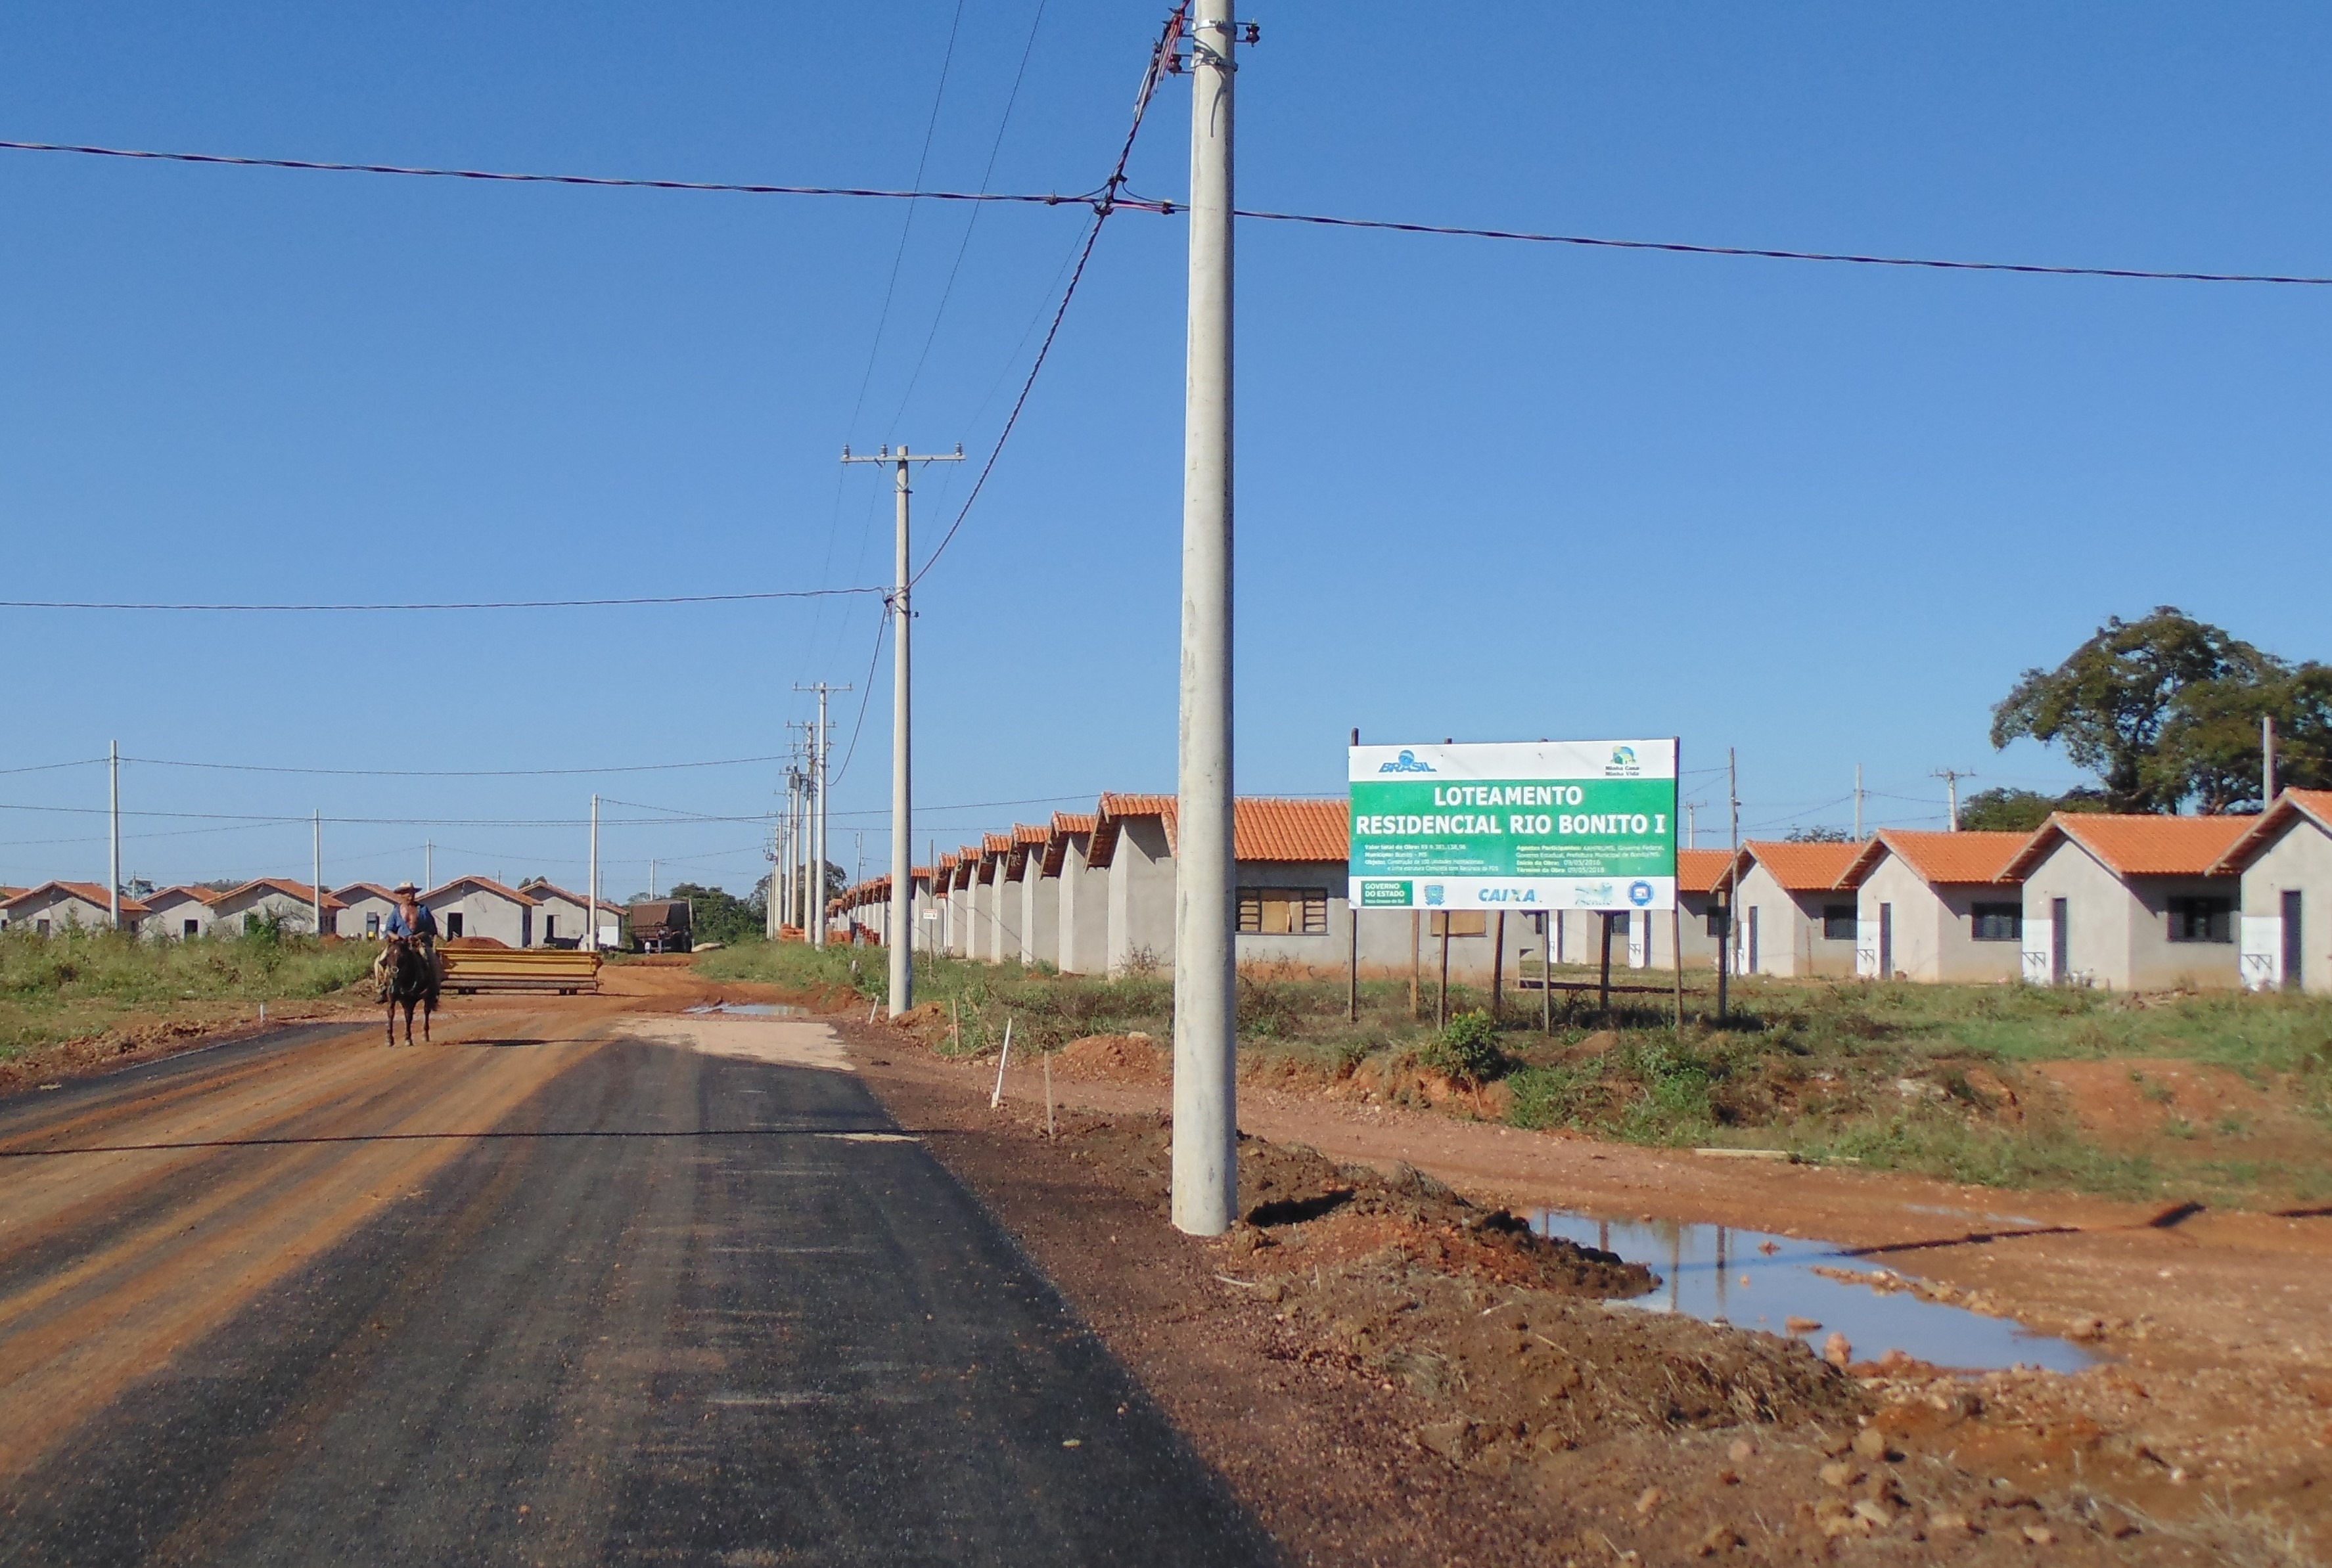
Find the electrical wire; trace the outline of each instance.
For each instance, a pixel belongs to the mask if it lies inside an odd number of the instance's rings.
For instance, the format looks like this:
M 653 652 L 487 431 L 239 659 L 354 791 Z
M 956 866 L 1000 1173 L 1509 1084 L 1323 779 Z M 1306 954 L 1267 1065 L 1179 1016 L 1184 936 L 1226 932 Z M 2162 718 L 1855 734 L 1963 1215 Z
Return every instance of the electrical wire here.
M 473 602 L 349 603 L 186 603 L 0 600 L 0 609 L 134 612 L 244 613 L 386 613 L 490 611 L 672 605 L 779 601 L 887 594 L 887 588 L 873 585 L 801 590 L 559 600 L 521 600 Z
M 2311 286 L 2332 286 L 2332 276 L 2192 271 L 1942 259 L 1639 240 L 1367 219 L 1261 210 L 1234 209 L 1237 218 L 1309 225 L 1630 251 L 1916 269 L 2146 280 Z M 1170 214 L 1182 210 L 1171 203 L 1126 200 L 1122 204 Z
M 1133 197 L 1104 188 L 1075 195 L 822 186 L 615 177 L 260 157 L 0 139 L 0 149 L 248 167 L 464 179 L 492 182 L 758 195 L 1093 206 L 1097 212 L 1123 208 L 1174 215 L 1185 209 L 1172 201 Z M 1827 252 L 1595 236 L 1252 209 L 1235 209 L 1235 216 L 1261 222 L 1617 250 L 1900 268 L 2142 280 L 2320 287 L 2332 285 L 2332 276 L 2079 266 Z
M 607 766 L 524 769 L 424 770 L 373 768 L 339 768 L 208 762 L 124 755 L 120 760 L 151 765 L 207 770 L 320 776 L 432 778 L 483 778 L 571 776 L 692 770 L 775 763 L 788 760 L 783 755 L 674 763 Z M 72 764 L 49 766 L 85 765 Z
M 1174 44 L 1180 35 L 1188 8 L 1186 0 L 1167 18 L 1138 90 L 1132 119 L 1113 169 L 1094 204 L 1094 214 L 1075 265 L 1033 363 L 999 433 L 953 522 L 922 565 L 910 578 L 911 586 L 920 583 L 934 565 L 959 532 L 1000 458 L 1040 375 L 1104 226 L 1117 206 L 1125 180 L 1127 166 L 1159 81 L 1174 62 Z
M 887 613 L 877 626 L 877 633 L 865 678 L 862 682 L 862 703 L 854 725 L 851 739 L 841 768 L 826 782 L 829 791 L 846 775 L 861 734 L 874 688 L 874 679 L 890 619 Z
M 892 430 L 899 428 L 932 349 L 982 211 L 975 204 L 969 216 L 923 345 L 890 423 Z M 982 189 L 990 184 L 1043 19 L 1047 0 L 1039 0 L 991 147 L 979 182 Z

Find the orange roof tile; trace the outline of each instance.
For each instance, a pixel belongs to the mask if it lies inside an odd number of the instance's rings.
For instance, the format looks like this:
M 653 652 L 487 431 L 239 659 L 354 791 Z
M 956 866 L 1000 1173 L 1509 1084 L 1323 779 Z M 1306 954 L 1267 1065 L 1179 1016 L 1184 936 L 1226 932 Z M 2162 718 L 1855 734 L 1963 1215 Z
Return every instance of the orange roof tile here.
M 277 878 L 260 878 L 245 883 L 220 896 L 213 902 L 223 902 L 240 898 L 254 889 L 263 889 L 281 893 L 306 905 L 316 902 L 316 890 L 311 885 Z M 337 910 L 346 907 L 328 889 L 321 896 L 321 906 L 328 910 Z
M 174 885 L 158 890 L 144 901 L 150 906 L 159 902 L 163 898 L 175 894 L 189 897 L 206 906 L 216 903 L 223 895 L 217 890 L 188 885 Z
M 1056 878 L 1062 872 L 1070 839 L 1078 834 L 1092 835 L 1098 819 L 1094 814 L 1057 813 L 1053 816 L 1042 858 L 1040 876 Z
M 1743 843 L 1744 855 L 1761 864 L 1783 889 L 1794 893 L 1835 889 L 1865 846 L 1857 843 L 1747 841 Z
M 101 909 L 109 907 L 109 895 L 102 886 L 91 883 L 62 880 L 53 880 L 18 893 L 5 901 L 9 905 L 32 902 L 42 896 L 55 893 L 69 894 Z M 143 916 L 150 911 L 145 904 L 124 895 L 119 901 L 120 912 L 126 916 Z
M 1991 883 L 2001 879 L 2005 868 L 2028 841 L 2029 835 L 2016 832 L 1883 830 L 1863 844 L 1835 884 L 1842 889 L 1859 886 L 1886 853 L 1892 852 L 1930 884 L 1956 885 Z
M 1290 799 L 1251 797 L 1234 802 L 1234 853 L 1238 861 L 1311 862 L 1346 862 L 1350 856 L 1349 802 L 1345 799 Z
M 1008 854 L 1014 844 L 1014 835 L 1009 832 L 983 834 L 982 853 L 990 856 Z
M 540 899 L 482 876 L 465 875 L 451 879 L 438 888 L 422 895 L 424 900 L 465 884 L 479 887 L 524 906 L 534 907 L 540 904 Z
M 1729 851 L 1721 850 L 1680 849 L 1677 852 L 1677 877 L 1679 891 L 1708 895 L 1724 882 L 1726 868 L 1732 858 Z
M 2307 817 L 2326 832 L 2332 834 L 2332 790 L 2285 789 L 2268 810 L 2246 821 L 2246 831 L 2228 848 L 2213 869 L 2213 874 L 2238 874 L 2296 817 Z
M 1094 831 L 1098 819 L 1095 813 L 1056 813 L 1052 820 L 1051 832 L 1055 834 L 1089 833 Z
M 2259 821 L 2254 817 L 2181 817 L 2150 814 L 2059 813 L 2033 833 L 2002 874 L 2004 879 L 2021 879 L 2060 842 L 2069 838 L 2117 876 L 2205 876 Z

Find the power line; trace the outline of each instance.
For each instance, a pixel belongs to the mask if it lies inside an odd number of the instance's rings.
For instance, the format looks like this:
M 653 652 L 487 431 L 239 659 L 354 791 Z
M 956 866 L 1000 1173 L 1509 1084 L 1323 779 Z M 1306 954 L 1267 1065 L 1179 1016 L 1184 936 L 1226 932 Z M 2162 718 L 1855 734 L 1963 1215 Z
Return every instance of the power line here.
M 0 149 L 249 167 L 465 179 L 477 181 L 733 194 L 1091 206 L 1098 213 L 1123 208 L 1177 216 L 1183 209 L 1174 202 L 1128 196 L 1104 187 L 1075 195 L 798 185 L 616 177 L 271 158 L 0 139 Z M 1238 208 L 1235 216 L 1257 221 L 1440 236 L 1730 258 L 1758 259 L 1902 268 L 2125 280 L 2319 287 L 2332 285 L 2332 276 L 2079 266 L 1827 252 L 1597 236 Z
M 2147 280 L 2318 286 L 2332 285 L 2332 276 L 2213 272 L 1926 258 L 1640 240 L 1448 225 L 1235 208 L 1238 218 L 1320 226 L 1620 250 L 1900 268 Z M 1126 200 L 1120 204 L 1170 214 L 1181 211 L 1174 203 Z
M 71 154 L 126 159 L 291 170 L 457 179 L 495 183 L 558 185 L 607 188 L 636 188 L 703 193 L 1055 205 L 1090 203 L 1095 195 L 783 185 L 621 177 L 264 157 L 0 139 L 0 150 Z
M 780 755 L 725 759 L 597 767 L 566 767 L 525 769 L 411 770 L 372 768 L 337 768 L 192 761 L 188 760 L 124 756 L 121 760 L 143 765 L 207 770 L 323 776 L 438 778 L 471 778 L 588 776 L 615 774 L 693 770 L 766 764 L 788 760 Z M 57 764 L 45 766 L 87 765 L 83 764 Z
M 1166 21 L 1138 90 L 1132 120 L 1113 168 L 1094 204 L 1094 214 L 1075 267 L 1036 356 L 996 442 L 951 525 L 909 584 L 920 584 L 956 536 L 984 488 L 1013 432 L 1053 347 L 1068 308 L 1080 283 L 1104 227 L 1118 205 L 1130 158 L 1160 79 L 1174 62 L 1175 41 L 1180 37 L 1188 4 L 1179 5 Z
M 923 345 L 890 425 L 899 428 L 935 341 L 979 221 L 981 208 L 974 205 L 969 216 Z M 1018 68 L 1008 94 L 1007 101 L 979 184 L 985 189 L 991 180 L 1043 20 L 1047 0 L 1038 1 Z M 919 167 L 917 184 L 921 183 L 922 172 Z
M 888 591 L 879 585 L 800 590 L 558 600 L 380 603 L 274 603 L 62 601 L 0 601 L 0 609 L 133 612 L 251 613 L 380 613 L 490 611 L 672 605 L 756 602 L 879 594 Z

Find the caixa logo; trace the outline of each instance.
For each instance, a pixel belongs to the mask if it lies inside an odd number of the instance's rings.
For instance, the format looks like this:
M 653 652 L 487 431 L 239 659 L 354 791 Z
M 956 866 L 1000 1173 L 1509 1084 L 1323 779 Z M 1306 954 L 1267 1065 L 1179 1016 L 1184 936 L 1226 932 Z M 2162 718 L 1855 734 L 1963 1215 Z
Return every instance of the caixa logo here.
M 1476 889 L 1476 896 L 1478 901 L 1486 905 L 1512 904 L 1516 905 L 1534 905 L 1539 901 L 1538 890 L 1531 888 L 1486 886 Z

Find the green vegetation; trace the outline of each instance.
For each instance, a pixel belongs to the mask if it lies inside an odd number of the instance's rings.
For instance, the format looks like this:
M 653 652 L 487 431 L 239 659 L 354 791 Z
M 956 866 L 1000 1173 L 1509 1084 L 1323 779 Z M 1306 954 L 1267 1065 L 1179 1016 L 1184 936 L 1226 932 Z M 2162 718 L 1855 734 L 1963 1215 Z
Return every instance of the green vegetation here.
M 1566 1128 L 1642 1145 L 1754 1146 L 1996 1187 L 2055 1186 L 2138 1199 L 2168 1195 L 2264 1205 L 2332 1199 L 2332 1001 L 2278 994 L 2127 995 L 2079 989 L 1735 980 L 1728 1018 L 1716 1021 L 1713 975 L 1688 974 L 1684 1031 L 1665 996 L 1620 993 L 1609 1016 L 1598 1014 L 1592 990 L 1558 993 L 1550 1031 L 1540 1031 L 1539 994 L 1506 995 L 1504 1022 L 1495 1022 L 1482 990 L 1453 987 L 1449 1027 L 1435 1031 L 1430 982 L 1412 1019 L 1406 981 L 1365 980 L 1357 1022 L 1346 1019 L 1344 981 L 1257 968 L 1240 976 L 1239 1012 L 1243 1068 L 1326 1080 L 1359 1077 L 1388 1099 L 1419 1101 L 1419 1069 L 1464 1086 L 1492 1084 L 1494 1098 L 1467 1101 L 1527 1128 Z M 918 961 L 918 999 L 961 1030 L 941 1048 L 992 1051 L 1011 1018 L 1017 1041 L 1051 1050 L 1085 1035 L 1139 1032 L 1171 1040 L 1171 982 L 1153 970 L 1112 980 L 928 957 Z M 2144 1073 L 2132 1088 L 2163 1121 L 2159 1140 L 2109 1146 L 2086 1134 L 2036 1065 L 2114 1059 L 2186 1060 L 2228 1069 L 2272 1091 L 2283 1130 L 2270 1137 L 2246 1114 L 2187 1120 Z M 886 975 L 881 950 L 750 945 L 706 955 L 698 967 L 711 977 L 766 982 L 798 992 L 838 984 L 879 1000 Z M 1583 968 L 1557 978 L 1591 980 Z
M 2166 813 L 2189 802 L 2207 814 L 2260 807 L 2262 718 L 2274 717 L 2279 738 L 2279 776 L 2286 785 L 2332 784 L 2332 667 L 2313 660 L 2292 664 L 2167 605 L 2134 622 L 2113 617 L 2054 670 L 2030 669 L 1994 709 L 1990 739 L 2000 748 L 2021 737 L 2062 746 L 2070 761 L 2098 776 L 2107 810 Z
M 368 974 L 373 950 L 357 944 L 325 944 L 284 933 L 280 927 L 263 927 L 251 935 L 152 942 L 112 932 L 68 930 L 47 937 L 17 929 L 0 933 L 0 1061 L 11 1060 L 60 1042 L 100 1034 L 139 1013 L 225 1017 L 241 1004 L 277 999 L 315 999 L 340 991 Z
M 766 896 L 760 887 L 749 899 L 740 899 L 722 889 L 687 882 L 675 883 L 665 897 L 691 901 L 693 938 L 697 944 L 716 941 L 728 945 L 763 939 L 765 932 Z

